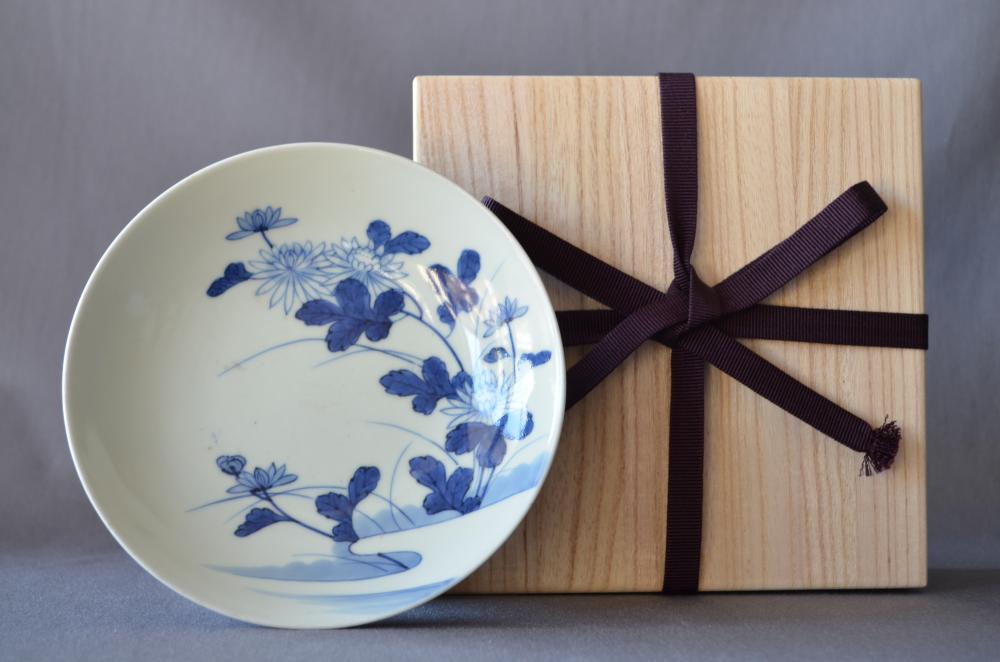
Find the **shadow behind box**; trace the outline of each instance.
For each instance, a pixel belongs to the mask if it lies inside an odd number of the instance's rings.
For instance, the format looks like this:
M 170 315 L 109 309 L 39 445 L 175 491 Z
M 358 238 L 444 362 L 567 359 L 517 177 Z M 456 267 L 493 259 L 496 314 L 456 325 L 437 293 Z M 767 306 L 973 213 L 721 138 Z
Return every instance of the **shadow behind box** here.
M 704 509 L 701 590 L 809 589 L 918 587 L 926 584 L 925 372 L 923 351 L 752 340 L 744 343 L 807 385 L 870 422 L 880 422 L 887 414 L 899 422 L 904 439 L 893 469 L 870 478 L 858 477 L 861 458 L 709 366 L 706 380 Z M 850 185 L 867 178 L 890 207 L 887 215 L 765 301 L 780 305 L 924 313 L 920 81 L 898 79 L 697 78 L 699 161 L 699 227 L 692 261 L 707 284 L 716 283 L 792 233 Z M 480 197 L 487 194 L 585 250 L 652 285 L 666 289 L 672 274 L 672 257 L 664 200 L 657 77 L 425 77 L 414 80 L 414 158 Z M 665 560 L 668 409 L 670 396 L 669 349 L 649 342 L 568 414 L 553 467 L 531 512 L 505 545 L 456 590 L 474 593 L 660 591 Z M 600 306 L 542 274 L 556 309 Z M 569 365 L 583 350 L 566 351 Z

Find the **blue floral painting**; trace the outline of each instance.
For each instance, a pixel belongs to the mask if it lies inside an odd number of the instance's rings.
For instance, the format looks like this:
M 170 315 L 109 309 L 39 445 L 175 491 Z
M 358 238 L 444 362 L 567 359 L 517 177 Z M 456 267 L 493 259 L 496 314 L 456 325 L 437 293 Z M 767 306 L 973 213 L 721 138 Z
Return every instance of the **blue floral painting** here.
M 368 536 L 422 526 L 470 514 L 538 484 L 549 457 L 536 454 L 532 461 L 517 461 L 517 455 L 531 444 L 536 421 L 528 403 L 535 370 L 543 369 L 553 356 L 549 350 L 524 351 L 516 345 L 515 326 L 532 312 L 515 297 L 488 295 L 480 278 L 482 258 L 475 248 L 466 248 L 450 259 L 429 260 L 433 245 L 428 238 L 410 229 L 397 233 L 381 218 L 363 224 L 364 235 L 332 241 L 276 241 L 277 231 L 300 221 L 269 205 L 236 216 L 237 229 L 224 236 L 231 242 L 260 237 L 256 256 L 226 265 L 206 290 L 209 297 L 221 297 L 234 288 L 248 287 L 272 309 L 315 331 L 333 358 L 376 354 L 398 363 L 374 383 L 357 385 L 388 397 L 406 399 L 414 417 L 434 417 L 441 427 L 437 439 L 416 433 L 404 420 L 375 422 L 423 439 L 431 453 L 410 452 L 411 443 L 402 443 L 395 467 L 365 466 L 341 468 L 328 485 L 305 485 L 275 457 L 253 467 L 237 448 L 212 459 L 228 484 L 220 483 L 221 498 L 196 508 L 238 503 L 242 520 L 230 533 L 239 538 L 262 537 L 293 529 L 327 539 L 332 551 L 322 565 L 294 563 L 255 576 L 334 581 L 363 579 L 404 572 L 420 562 L 419 555 L 406 550 L 369 556 L 352 553 L 352 544 Z M 398 503 L 391 489 L 381 489 L 384 475 L 394 477 L 401 466 L 423 495 L 419 503 Z M 427 334 L 439 351 L 414 355 L 404 344 L 408 335 L 392 331 L 405 323 Z M 458 323 L 475 331 L 479 355 L 463 358 L 451 338 Z M 428 309 L 401 285 L 413 276 L 431 284 L 436 300 Z M 310 499 L 311 516 L 285 506 L 289 499 Z M 253 359 L 301 340 L 284 340 L 237 363 L 241 366 Z M 246 569 L 224 568 L 237 574 L 248 574 Z

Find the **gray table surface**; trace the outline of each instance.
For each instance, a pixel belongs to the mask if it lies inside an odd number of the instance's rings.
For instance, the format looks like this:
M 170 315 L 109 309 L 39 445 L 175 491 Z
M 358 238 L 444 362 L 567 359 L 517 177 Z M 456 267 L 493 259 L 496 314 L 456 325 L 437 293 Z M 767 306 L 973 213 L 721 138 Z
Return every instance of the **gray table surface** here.
M 1000 570 L 932 570 L 929 587 L 923 590 L 717 594 L 680 597 L 629 595 L 445 596 L 391 619 L 372 625 L 346 630 L 289 631 L 251 626 L 216 614 L 183 599 L 145 573 L 121 551 L 83 554 L 65 551 L 0 556 L 0 659 L 13 661 L 70 659 L 91 660 L 264 660 L 307 659 L 366 660 L 420 659 L 439 660 L 626 659 L 673 658 L 750 659 L 792 656 L 801 659 L 876 658 L 918 660 L 995 659 L 1000 646 Z

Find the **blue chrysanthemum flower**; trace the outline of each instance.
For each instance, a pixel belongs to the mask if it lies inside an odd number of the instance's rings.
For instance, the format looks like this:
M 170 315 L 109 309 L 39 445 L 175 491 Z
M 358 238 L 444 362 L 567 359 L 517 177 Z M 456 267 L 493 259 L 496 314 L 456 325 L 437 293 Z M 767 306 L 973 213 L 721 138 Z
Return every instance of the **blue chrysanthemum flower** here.
M 484 322 L 484 328 L 483 337 L 491 337 L 498 329 L 518 318 L 524 316 L 528 311 L 528 306 L 519 305 L 518 300 L 505 297 L 503 301 L 495 308 L 493 309 L 488 317 Z
M 229 488 L 227 492 L 233 494 L 260 494 L 277 487 L 289 484 L 297 480 L 298 475 L 286 473 L 286 465 L 277 466 L 272 462 L 267 469 L 256 467 L 253 472 L 242 471 L 236 476 L 237 484 Z
M 244 457 L 240 455 L 222 455 L 216 459 L 217 465 L 222 472 L 228 475 L 237 476 L 243 471 L 246 461 Z
M 331 275 L 336 280 L 351 278 L 358 280 L 372 291 L 379 292 L 395 288 L 394 282 L 408 275 L 403 270 L 403 263 L 395 253 L 387 253 L 372 242 L 361 244 L 356 237 L 350 240 L 344 239 L 338 244 L 332 244 L 327 254 L 331 267 Z
M 272 308 L 280 304 L 287 315 L 298 304 L 311 300 L 319 299 L 329 295 L 331 278 L 328 261 L 325 255 L 325 243 L 314 244 L 308 241 L 304 243 L 290 243 L 259 251 L 261 259 L 250 262 L 253 272 L 252 279 L 264 281 L 256 290 L 257 295 L 270 295 L 269 304 Z
M 297 222 L 297 218 L 281 218 L 281 207 L 275 208 L 269 206 L 264 209 L 256 209 L 251 212 L 245 212 L 242 217 L 237 217 L 236 221 L 240 229 L 227 235 L 225 239 L 236 240 L 244 238 L 256 233 L 261 233 L 268 245 L 272 245 L 265 233 L 269 230 L 287 226 Z

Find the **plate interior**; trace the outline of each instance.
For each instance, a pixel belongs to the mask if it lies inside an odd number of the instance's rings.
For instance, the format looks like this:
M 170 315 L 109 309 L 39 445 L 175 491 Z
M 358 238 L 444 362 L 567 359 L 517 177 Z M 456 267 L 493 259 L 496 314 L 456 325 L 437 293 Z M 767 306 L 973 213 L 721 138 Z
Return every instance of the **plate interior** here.
M 147 570 L 185 596 L 218 611 L 254 623 L 293 627 L 347 626 L 375 620 L 432 598 L 469 574 L 509 536 L 533 501 L 552 460 L 562 419 L 565 369 L 554 314 L 536 272 L 516 242 L 485 208 L 455 185 L 401 157 L 346 145 L 310 144 L 269 148 L 228 159 L 191 176 L 155 200 L 115 239 L 85 288 L 70 334 L 64 374 L 64 409 L 74 460 L 91 500 L 116 538 Z

